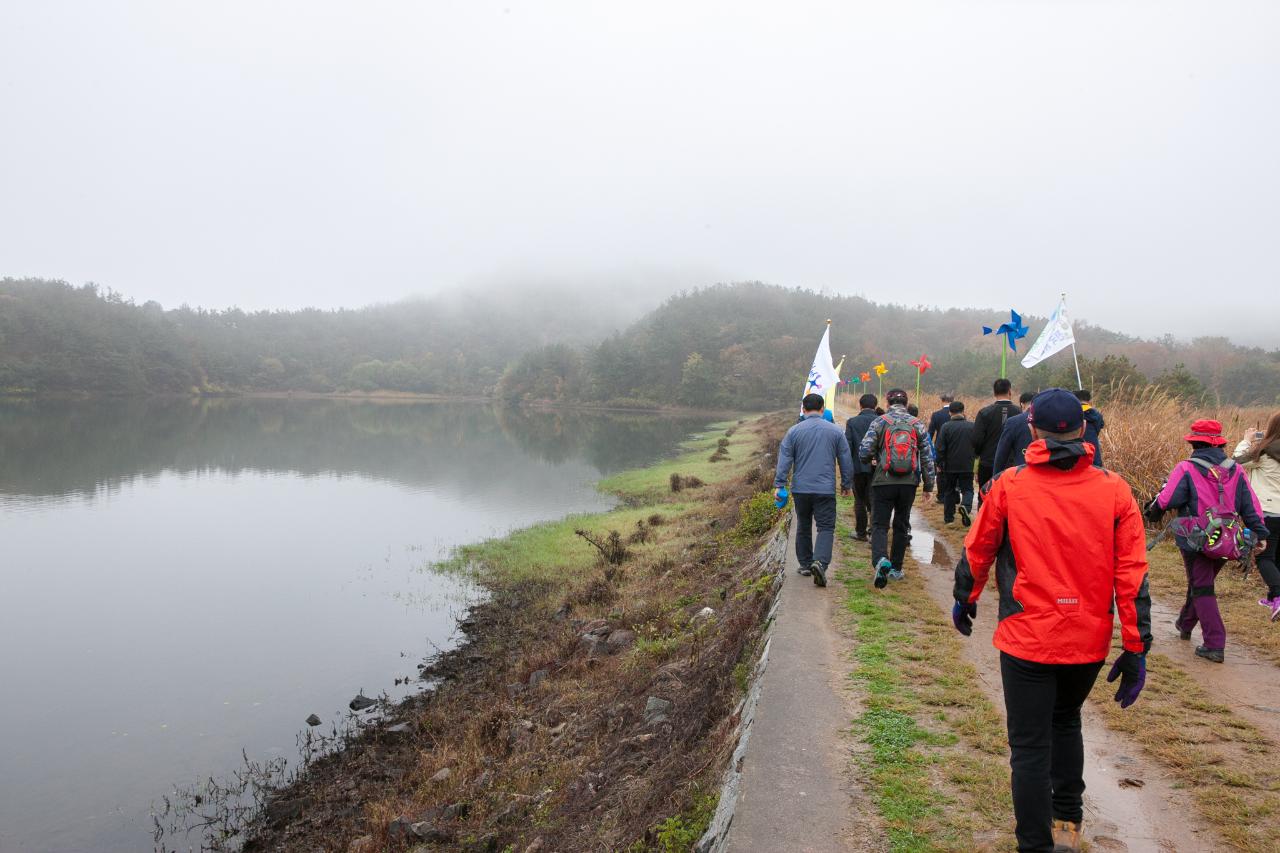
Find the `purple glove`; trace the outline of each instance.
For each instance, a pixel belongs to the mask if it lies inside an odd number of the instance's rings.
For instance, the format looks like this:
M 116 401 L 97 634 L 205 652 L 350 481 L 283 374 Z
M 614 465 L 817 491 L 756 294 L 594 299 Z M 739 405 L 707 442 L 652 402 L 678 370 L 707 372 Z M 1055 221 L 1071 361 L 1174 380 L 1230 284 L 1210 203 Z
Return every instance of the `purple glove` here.
M 1124 651 L 1116 660 L 1106 680 L 1109 684 L 1120 677 L 1120 683 L 1114 698 L 1123 710 L 1135 703 L 1145 684 L 1146 676 L 1145 654 L 1140 654 Z
M 972 624 L 977 612 L 977 603 L 971 603 L 956 601 L 953 607 L 952 614 L 953 626 L 965 637 L 972 635 Z

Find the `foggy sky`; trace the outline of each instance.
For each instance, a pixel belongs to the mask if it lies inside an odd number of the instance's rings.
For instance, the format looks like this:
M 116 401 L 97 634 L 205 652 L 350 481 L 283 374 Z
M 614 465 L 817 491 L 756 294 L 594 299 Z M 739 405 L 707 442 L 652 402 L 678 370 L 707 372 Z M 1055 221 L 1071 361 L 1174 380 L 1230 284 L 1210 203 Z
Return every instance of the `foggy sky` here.
M 495 2 L 23 2 L 0 4 L 0 275 L 92 280 L 142 301 L 247 307 L 349 306 L 507 279 L 538 281 L 564 276 L 628 289 L 651 279 L 660 291 L 743 278 L 859 294 L 904 304 L 1010 307 L 1045 316 L 1065 289 L 1077 317 L 1136 335 L 1218 333 L 1274 348 L 1280 311 L 1280 2 L 1223 0 L 936 2 Z M 1192 292 L 1207 292 L 1224 310 L 1186 309 Z M 1224 309 L 1251 298 L 1259 308 L 1236 313 Z

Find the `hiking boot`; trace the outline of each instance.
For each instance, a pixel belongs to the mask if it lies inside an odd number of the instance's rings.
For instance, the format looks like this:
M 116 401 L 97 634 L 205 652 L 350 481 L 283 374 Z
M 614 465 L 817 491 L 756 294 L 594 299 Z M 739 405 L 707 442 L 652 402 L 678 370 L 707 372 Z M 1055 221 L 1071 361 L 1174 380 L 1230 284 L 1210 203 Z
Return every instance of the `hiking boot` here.
M 967 506 L 961 504 L 957 507 L 963 526 L 967 527 L 971 526 L 972 520 L 970 512 Z
M 890 580 L 898 581 L 903 580 L 905 576 L 902 567 L 891 568 L 888 576 Z
M 797 573 L 802 576 L 810 576 L 812 573 L 812 564 L 800 564 L 797 570 Z
M 1081 853 L 1081 824 L 1055 819 L 1052 826 L 1053 847 L 1054 853 Z
M 959 526 L 954 518 L 952 519 L 944 519 L 944 527 L 948 529 L 955 529 Z
M 852 539 L 856 541 L 860 541 L 864 542 L 869 540 L 869 535 L 865 532 L 856 532 L 852 535 Z
M 1184 630 L 1178 620 L 1175 620 L 1174 624 L 1176 629 L 1178 630 L 1180 639 L 1184 641 L 1190 641 L 1192 637 L 1192 632 L 1188 630 Z
M 1275 622 L 1280 620 L 1280 596 L 1273 598 L 1266 598 L 1260 599 L 1258 603 L 1262 606 L 1270 609 L 1270 621 Z
M 888 558 L 881 558 L 877 564 L 874 579 L 874 586 L 878 589 L 882 589 L 887 586 L 890 572 L 892 568 L 891 563 Z
M 1196 655 L 1212 662 L 1220 663 L 1224 663 L 1224 650 L 1220 649 L 1209 649 L 1203 646 L 1197 646 L 1195 650 Z
M 810 565 L 814 586 L 823 587 L 827 586 L 826 577 L 827 566 L 821 562 L 816 561 Z

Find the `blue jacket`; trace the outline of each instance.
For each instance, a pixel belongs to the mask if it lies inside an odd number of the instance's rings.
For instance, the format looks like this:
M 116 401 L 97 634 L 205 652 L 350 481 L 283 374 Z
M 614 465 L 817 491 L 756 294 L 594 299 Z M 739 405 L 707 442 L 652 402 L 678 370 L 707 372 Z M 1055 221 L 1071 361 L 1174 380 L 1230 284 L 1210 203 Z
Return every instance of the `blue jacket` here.
M 951 414 L 948 404 L 933 413 L 930 418 L 928 425 L 928 434 L 931 441 L 936 445 L 938 435 L 941 429 L 951 418 Z
M 809 415 L 788 430 L 780 445 L 774 486 L 780 488 L 786 485 L 788 475 L 794 467 L 791 489 L 791 493 L 832 495 L 836 493 L 835 468 L 838 460 L 840 469 L 842 488 L 851 490 L 854 471 L 851 450 L 844 431 L 818 414 Z
M 1084 413 L 1085 429 L 1084 440 L 1095 447 L 1095 455 L 1093 464 L 1097 467 L 1103 467 L 1103 458 L 1100 443 L 1100 433 L 1105 427 L 1105 422 L 1101 413 L 1090 405 L 1085 404 Z
M 1001 433 L 994 456 L 993 465 L 994 474 L 1023 464 L 1025 451 L 1033 441 L 1028 422 L 1030 415 L 1026 412 L 1007 418 Z
M 847 420 L 845 430 L 846 439 L 851 449 L 859 446 L 867 430 L 878 416 L 873 408 L 862 408 L 858 414 Z M 854 474 L 874 474 L 874 467 L 861 461 L 858 455 L 855 451 L 853 457 Z

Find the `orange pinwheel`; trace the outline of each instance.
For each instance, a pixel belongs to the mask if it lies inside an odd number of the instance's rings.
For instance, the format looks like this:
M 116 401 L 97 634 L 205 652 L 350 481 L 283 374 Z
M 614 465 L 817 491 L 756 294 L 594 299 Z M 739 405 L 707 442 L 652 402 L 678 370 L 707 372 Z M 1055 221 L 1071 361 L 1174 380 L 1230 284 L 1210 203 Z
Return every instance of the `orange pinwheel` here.
M 871 373 L 865 371 L 860 373 L 860 378 L 863 383 L 869 383 L 871 379 Z

